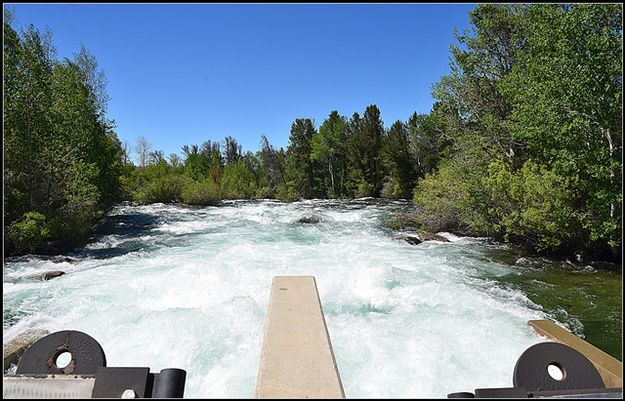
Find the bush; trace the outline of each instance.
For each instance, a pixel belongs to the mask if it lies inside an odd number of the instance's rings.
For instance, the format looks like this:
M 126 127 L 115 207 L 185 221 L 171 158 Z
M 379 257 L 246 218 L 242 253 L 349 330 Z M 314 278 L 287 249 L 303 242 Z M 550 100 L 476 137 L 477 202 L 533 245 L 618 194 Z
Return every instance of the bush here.
M 181 199 L 183 203 L 191 205 L 202 205 L 200 206 L 217 205 L 221 199 L 218 186 L 209 179 L 200 182 L 192 181 L 187 182 L 182 191 L 181 195 Z
M 357 186 L 356 197 L 369 197 L 373 195 L 374 190 L 374 186 L 371 184 L 363 180 L 361 180 Z
M 500 161 L 491 163 L 488 176 L 485 181 L 485 186 L 490 195 L 488 213 L 496 220 L 495 229 L 503 234 L 503 239 L 516 241 L 521 240 L 539 250 L 555 250 L 562 247 L 573 246 L 572 242 L 580 230 L 570 201 L 574 198 L 571 180 L 560 176 L 554 172 L 536 164 L 529 159 L 519 171 L 511 172 L 505 163 Z
M 423 217 L 421 211 L 416 211 L 412 212 L 399 212 L 390 214 L 385 217 L 382 223 L 387 227 L 393 230 L 403 231 L 408 230 L 417 231 L 421 229 L 423 225 Z
M 383 198 L 392 199 L 396 199 L 401 197 L 401 188 L 398 181 L 394 177 L 390 176 L 386 176 L 381 189 L 380 196 Z
M 242 161 L 239 160 L 236 164 L 225 166 L 223 172 L 221 179 L 221 193 L 224 198 L 229 199 L 248 199 L 253 197 L 256 191 L 253 175 L 245 166 Z
M 20 220 L 14 222 L 9 228 L 8 232 L 9 240 L 14 249 L 19 252 L 24 252 L 33 253 L 44 241 L 50 237 L 50 229 L 46 221 L 46 217 L 42 214 L 37 212 L 26 212 Z
M 144 188 L 135 194 L 134 198 L 136 202 L 147 203 L 154 203 L 158 202 L 167 203 L 178 202 L 181 200 L 184 186 L 184 180 L 178 176 L 167 176 L 160 178 L 156 178 L 146 183 Z
M 429 231 L 435 232 L 440 231 L 463 231 L 470 223 L 467 218 L 466 213 L 469 203 L 469 191 L 466 182 L 461 178 L 462 174 L 448 165 L 444 165 L 435 173 L 427 175 L 414 190 L 413 202 L 423 210 L 423 222 Z

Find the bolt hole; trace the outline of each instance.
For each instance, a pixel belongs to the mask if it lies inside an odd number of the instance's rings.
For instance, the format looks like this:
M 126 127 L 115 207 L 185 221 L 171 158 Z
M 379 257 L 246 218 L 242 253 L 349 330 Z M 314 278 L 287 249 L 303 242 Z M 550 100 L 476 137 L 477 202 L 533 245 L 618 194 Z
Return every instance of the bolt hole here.
M 547 369 L 549 376 L 553 379 L 557 381 L 561 381 L 563 380 L 565 376 L 565 372 L 563 368 L 558 364 L 554 363 L 552 363 L 548 365 Z
M 55 362 L 56 368 L 63 369 L 68 366 L 72 359 L 72 355 L 69 351 L 65 351 L 56 356 Z

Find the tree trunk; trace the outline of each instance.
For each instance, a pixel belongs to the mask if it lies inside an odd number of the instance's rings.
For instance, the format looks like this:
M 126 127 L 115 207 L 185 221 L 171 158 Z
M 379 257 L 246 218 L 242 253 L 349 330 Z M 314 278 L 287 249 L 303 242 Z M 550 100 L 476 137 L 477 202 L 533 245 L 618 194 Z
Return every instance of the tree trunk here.
M 613 165 L 614 167 L 614 146 L 613 141 L 611 137 L 610 130 L 609 128 L 603 130 L 608 142 L 608 146 L 610 163 L 610 183 L 612 187 L 614 184 L 614 179 L 615 175 Z M 610 218 L 613 218 L 614 216 L 616 206 L 613 200 L 610 203 Z
M 332 186 L 333 196 L 336 197 L 335 185 L 334 178 L 334 174 L 333 174 L 331 162 L 329 160 L 328 165 L 328 169 L 330 174 Z

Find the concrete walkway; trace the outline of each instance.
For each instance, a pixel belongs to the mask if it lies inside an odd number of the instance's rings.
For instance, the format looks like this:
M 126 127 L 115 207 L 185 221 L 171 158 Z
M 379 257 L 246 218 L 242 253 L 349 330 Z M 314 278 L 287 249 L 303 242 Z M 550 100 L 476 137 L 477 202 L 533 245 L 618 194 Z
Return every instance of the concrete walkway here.
M 310 276 L 277 276 L 273 278 L 256 390 L 256 398 L 346 398 L 343 389 L 322 310 L 314 277 Z

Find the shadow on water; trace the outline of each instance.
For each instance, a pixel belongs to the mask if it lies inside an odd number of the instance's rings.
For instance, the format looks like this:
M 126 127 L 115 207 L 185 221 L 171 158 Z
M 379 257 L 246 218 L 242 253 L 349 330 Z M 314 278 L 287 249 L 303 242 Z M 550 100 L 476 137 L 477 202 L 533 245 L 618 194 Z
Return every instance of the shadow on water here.
M 124 214 L 114 215 L 107 216 L 92 239 L 92 244 L 105 241 L 106 237 L 112 235 L 116 236 L 118 242 L 118 246 L 101 247 L 90 247 L 80 248 L 70 253 L 70 255 L 82 258 L 105 259 L 124 255 L 133 252 L 148 249 L 158 244 L 148 244 L 141 237 L 151 234 L 152 230 L 159 226 L 162 220 L 160 217 L 145 213 L 137 212 L 129 212 Z
M 160 217 L 149 214 L 137 212 L 132 212 L 130 213 L 117 215 L 107 216 L 105 220 L 98 231 L 98 235 L 102 236 L 106 235 L 115 234 L 127 236 L 140 236 L 150 231 L 158 226 L 161 221 Z

